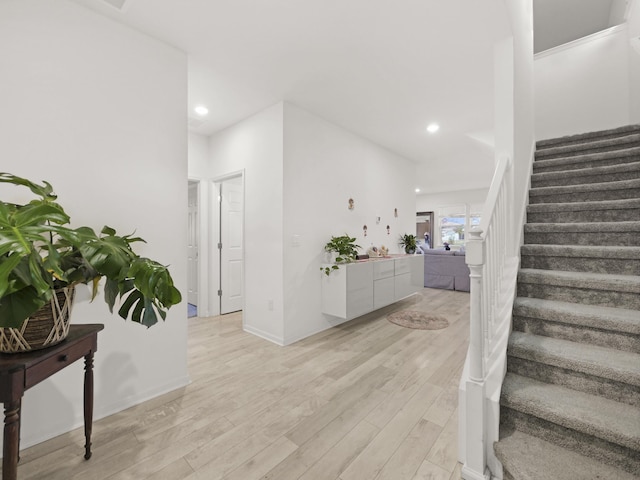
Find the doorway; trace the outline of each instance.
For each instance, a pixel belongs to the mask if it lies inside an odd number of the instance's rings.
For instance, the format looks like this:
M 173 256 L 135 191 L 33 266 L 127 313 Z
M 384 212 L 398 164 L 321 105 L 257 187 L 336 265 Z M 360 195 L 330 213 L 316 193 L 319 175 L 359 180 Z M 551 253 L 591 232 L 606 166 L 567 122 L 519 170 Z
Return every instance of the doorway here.
M 220 315 L 243 310 L 243 259 L 244 187 L 243 177 L 241 174 L 226 178 L 216 183 L 219 196 L 219 238 L 218 242 L 219 258 L 219 286 L 218 294 L 220 302 Z
M 188 217 L 187 270 L 187 287 L 188 317 L 192 317 L 197 316 L 197 307 L 199 303 L 198 297 L 199 285 L 198 277 L 199 263 L 199 205 L 198 201 L 199 195 L 199 181 L 188 181 Z
M 428 244 L 426 248 L 433 248 L 434 242 L 433 234 L 434 232 L 434 215 L 433 210 L 429 212 L 417 212 L 416 221 L 416 235 L 420 245 Z

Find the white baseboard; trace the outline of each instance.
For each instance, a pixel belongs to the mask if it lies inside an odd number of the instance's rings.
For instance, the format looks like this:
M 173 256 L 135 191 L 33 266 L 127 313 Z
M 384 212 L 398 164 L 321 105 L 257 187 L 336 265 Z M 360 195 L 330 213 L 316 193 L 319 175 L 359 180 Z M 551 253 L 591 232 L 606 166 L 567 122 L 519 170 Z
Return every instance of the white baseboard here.
M 285 346 L 284 340 L 281 338 L 256 328 L 249 325 L 243 325 L 243 329 L 245 332 L 250 333 L 271 342 L 280 346 Z
M 93 418 L 94 422 L 151 399 L 185 386 L 191 383 L 191 379 L 187 376 L 175 379 L 162 385 L 134 395 L 121 399 L 117 402 L 94 409 L 94 413 Z M 49 429 L 45 430 L 40 430 L 34 435 L 28 435 L 21 438 L 21 449 L 27 448 L 78 428 L 83 427 L 84 423 L 83 411 L 82 404 L 75 409 L 78 413 L 70 424 L 53 426 Z M 83 452 L 79 452 L 80 457 Z

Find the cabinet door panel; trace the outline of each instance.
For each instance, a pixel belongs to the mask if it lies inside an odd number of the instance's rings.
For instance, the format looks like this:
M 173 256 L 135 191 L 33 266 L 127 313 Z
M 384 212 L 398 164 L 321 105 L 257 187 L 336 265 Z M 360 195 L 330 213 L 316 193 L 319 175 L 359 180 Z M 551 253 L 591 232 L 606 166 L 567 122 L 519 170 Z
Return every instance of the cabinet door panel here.
M 374 310 L 390 304 L 394 302 L 394 278 L 390 277 L 374 281 Z

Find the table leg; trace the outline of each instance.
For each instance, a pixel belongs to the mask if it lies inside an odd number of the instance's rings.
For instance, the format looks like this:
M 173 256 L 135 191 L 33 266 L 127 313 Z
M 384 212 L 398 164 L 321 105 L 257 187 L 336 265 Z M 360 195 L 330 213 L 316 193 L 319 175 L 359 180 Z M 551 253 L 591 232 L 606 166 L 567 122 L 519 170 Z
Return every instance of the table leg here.
M 84 427 L 86 444 L 85 442 L 85 453 L 84 458 L 88 460 L 92 456 L 91 447 L 92 421 L 93 417 L 93 394 L 94 390 L 93 381 L 93 352 L 91 352 L 85 356 L 84 398 Z
M 4 404 L 5 408 L 3 455 L 3 480 L 17 480 L 17 466 L 19 453 L 20 417 L 21 399 L 14 402 L 7 402 Z

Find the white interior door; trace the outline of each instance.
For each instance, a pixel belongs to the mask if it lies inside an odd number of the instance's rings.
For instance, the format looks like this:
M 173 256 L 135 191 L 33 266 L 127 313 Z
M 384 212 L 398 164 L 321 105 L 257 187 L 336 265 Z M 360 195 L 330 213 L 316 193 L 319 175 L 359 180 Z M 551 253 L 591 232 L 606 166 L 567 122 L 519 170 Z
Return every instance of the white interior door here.
M 188 266 L 187 302 L 193 305 L 198 305 L 198 248 L 198 235 L 199 231 L 198 224 L 199 219 L 198 212 L 198 182 L 189 182 L 188 193 L 188 244 L 187 248 Z
M 242 310 L 243 298 L 243 183 L 241 175 L 221 182 L 220 187 L 220 270 L 220 283 L 221 287 L 220 298 L 220 308 L 221 314 Z

